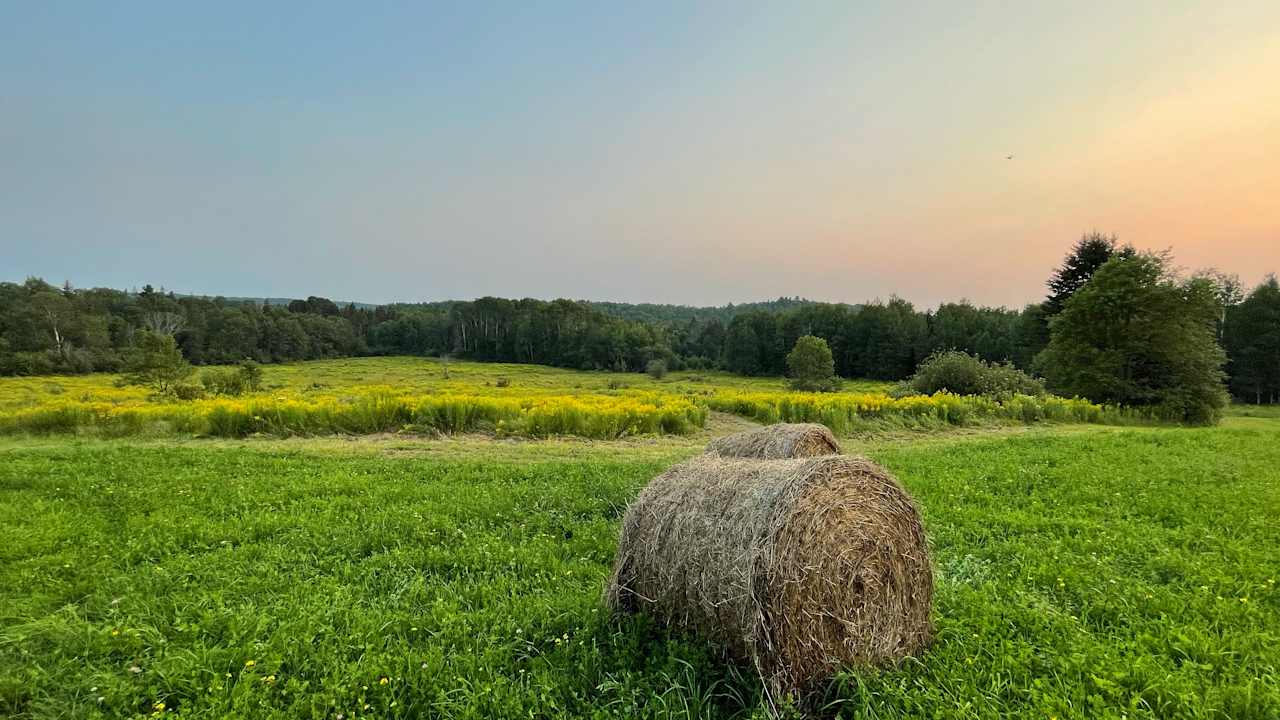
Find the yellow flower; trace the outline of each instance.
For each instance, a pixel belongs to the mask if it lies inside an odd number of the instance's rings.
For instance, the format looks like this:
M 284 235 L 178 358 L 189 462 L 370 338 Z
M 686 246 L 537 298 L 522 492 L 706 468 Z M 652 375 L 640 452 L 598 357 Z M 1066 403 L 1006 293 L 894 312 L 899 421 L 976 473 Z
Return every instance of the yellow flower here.
M 252 667 L 256 664 L 255 660 L 250 659 L 245 661 L 245 667 Z
M 389 683 L 389 679 L 385 676 L 380 678 L 379 683 L 381 685 L 386 685 Z

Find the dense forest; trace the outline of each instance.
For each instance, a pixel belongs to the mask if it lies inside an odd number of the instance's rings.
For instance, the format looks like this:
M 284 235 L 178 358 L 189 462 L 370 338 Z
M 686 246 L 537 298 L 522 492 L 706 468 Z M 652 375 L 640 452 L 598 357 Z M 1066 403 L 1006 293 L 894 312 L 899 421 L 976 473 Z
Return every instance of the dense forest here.
M 269 362 L 375 354 L 452 355 L 476 360 L 545 364 L 572 368 L 640 371 L 653 359 L 664 359 L 672 369 L 722 367 L 741 374 L 774 375 L 785 372 L 784 357 L 799 336 L 813 334 L 830 341 L 841 375 L 895 379 L 910 374 L 918 360 L 936 348 L 960 348 L 990 359 L 1026 363 L 1044 343 L 1036 314 L 958 303 L 922 313 L 900 299 L 858 307 L 793 300 L 712 309 L 653 306 L 639 313 L 668 319 L 629 320 L 627 306 L 563 300 L 481 298 L 475 301 L 381 306 L 369 310 L 316 297 L 280 305 L 237 299 L 180 296 L 146 287 L 137 292 L 52 286 L 35 278 L 20 284 L 0 283 L 0 374 L 70 373 L 117 370 L 140 330 L 172 335 L 189 361 L 196 364 L 232 363 L 247 358 Z
M 786 355 L 799 337 L 812 334 L 828 341 L 840 376 L 898 380 L 910 375 L 921 360 L 936 350 L 955 349 L 1029 370 L 1050 341 L 1050 323 L 1066 302 L 1113 253 L 1133 252 L 1104 238 L 1084 239 L 1050 279 L 1047 300 L 1016 310 L 949 303 L 924 311 L 899 298 L 857 306 L 782 298 L 774 302 L 710 308 L 485 297 L 477 300 L 379 306 L 340 305 L 319 296 L 282 304 L 250 300 L 183 296 L 146 286 L 139 291 L 56 287 L 34 277 L 22 283 L 0 283 L 0 375 L 25 375 L 120 370 L 140 331 L 173 336 L 185 357 L 194 364 L 223 364 L 249 359 L 271 362 L 382 354 L 447 355 L 477 360 L 544 364 L 571 368 L 640 371 L 657 358 L 673 369 L 724 369 L 745 375 L 783 375 Z M 1231 278 L 1209 274 L 1218 292 L 1217 338 L 1227 353 L 1229 386 L 1236 398 L 1252 402 L 1280 402 L 1280 286 L 1272 276 L 1246 295 Z

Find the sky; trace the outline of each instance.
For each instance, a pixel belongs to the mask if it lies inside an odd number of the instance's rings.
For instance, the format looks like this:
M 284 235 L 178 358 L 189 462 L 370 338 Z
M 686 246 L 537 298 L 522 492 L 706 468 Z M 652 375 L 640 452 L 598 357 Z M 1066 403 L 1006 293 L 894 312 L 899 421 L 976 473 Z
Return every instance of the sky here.
M 1218 267 L 1252 285 L 1280 267 L 1280 4 L 1274 0 L 987 3 L 983 2 L 308 3 L 0 2 L 0 282 L 39 276 L 57 284 L 133 288 L 148 283 L 186 293 L 262 297 L 322 296 L 368 302 L 465 299 L 487 295 L 709 305 L 793 296 L 855 303 L 897 295 L 925 307 L 958 300 L 1016 307 L 1042 298 L 1045 278 L 1084 231 L 1101 230 L 1143 249 L 1169 249 L 1185 268 Z

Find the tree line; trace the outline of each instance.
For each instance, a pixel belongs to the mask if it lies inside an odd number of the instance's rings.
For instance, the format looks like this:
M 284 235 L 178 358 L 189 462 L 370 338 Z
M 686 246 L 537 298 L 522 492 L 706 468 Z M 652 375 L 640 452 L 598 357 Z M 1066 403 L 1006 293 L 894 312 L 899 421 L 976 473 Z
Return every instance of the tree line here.
M 828 342 L 837 376 L 898 380 L 909 377 L 924 358 L 939 350 L 959 350 L 990 362 L 1005 362 L 1054 380 L 1054 370 L 1085 350 L 1060 343 L 1048 354 L 1055 324 L 1066 329 L 1070 301 L 1107 262 L 1145 259 L 1111 237 L 1094 234 L 1083 237 L 1049 278 L 1046 300 L 1015 310 L 952 302 L 925 311 L 898 297 L 857 306 L 781 298 L 774 302 L 714 308 L 501 298 L 369 307 L 312 297 L 282 305 L 239 299 L 182 296 L 147 286 L 138 291 L 57 287 L 33 278 L 21 283 L 0 283 L 0 375 L 28 375 L 121 370 L 142 333 L 171 336 L 188 362 L 198 365 L 237 363 L 247 359 L 265 363 L 379 354 L 448 355 L 475 360 L 542 364 L 580 369 L 644 372 L 655 360 L 674 370 L 722 368 L 743 375 L 781 375 L 787 373 L 787 356 L 801 336 L 815 336 Z M 1209 271 L 1173 284 L 1162 265 L 1143 270 L 1150 283 L 1165 282 L 1172 290 L 1143 296 L 1147 306 L 1126 308 L 1128 326 L 1108 331 L 1132 337 L 1170 324 L 1150 314 L 1160 301 L 1177 316 L 1212 325 L 1213 345 L 1224 349 L 1226 378 L 1232 393 L 1242 401 L 1280 402 L 1280 287 L 1273 276 L 1246 294 L 1234 278 Z M 1123 352 L 1115 338 L 1084 339 L 1124 354 L 1122 373 L 1151 373 L 1156 364 Z M 1083 329 L 1100 324 L 1116 297 L 1093 297 L 1095 314 L 1076 312 L 1074 323 Z M 1084 378 L 1058 378 L 1058 387 L 1088 386 Z M 1119 389 L 1094 387 L 1104 396 L 1118 396 Z M 1134 276 L 1125 287 L 1146 281 Z
M 238 363 L 246 359 L 268 362 L 344 357 L 370 353 L 366 341 L 369 328 L 389 318 L 386 309 L 358 309 L 353 306 L 340 307 L 322 298 L 295 301 L 286 307 L 239 300 L 179 296 L 146 285 L 139 293 L 102 288 L 78 289 L 66 284 L 58 288 L 34 277 L 22 283 L 0 283 L 0 375 L 70 374 L 123 369 L 129 353 L 138 347 L 144 335 L 172 336 L 188 362 L 201 365 Z

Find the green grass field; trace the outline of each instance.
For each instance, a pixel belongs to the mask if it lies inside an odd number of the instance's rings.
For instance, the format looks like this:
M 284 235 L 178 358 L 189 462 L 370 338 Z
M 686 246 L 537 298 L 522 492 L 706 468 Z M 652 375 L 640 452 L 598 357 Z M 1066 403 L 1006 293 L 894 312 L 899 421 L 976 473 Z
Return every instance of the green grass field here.
M 0 716 L 18 718 L 178 717 L 195 718 L 346 718 L 763 717 L 759 683 L 693 638 L 671 635 L 639 618 L 609 619 L 600 602 L 624 507 L 652 475 L 747 421 L 718 413 L 698 434 L 605 441 L 495 439 L 487 436 L 200 439 L 177 437 L 13 437 L 0 439 Z M 925 654 L 894 669 L 843 674 L 828 689 L 819 715 L 853 718 L 1277 718 L 1280 703 L 1280 413 L 1245 409 L 1213 429 L 1046 425 L 869 434 L 846 440 L 846 451 L 866 454 L 891 469 L 921 504 L 936 566 L 936 642 Z

